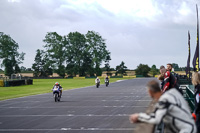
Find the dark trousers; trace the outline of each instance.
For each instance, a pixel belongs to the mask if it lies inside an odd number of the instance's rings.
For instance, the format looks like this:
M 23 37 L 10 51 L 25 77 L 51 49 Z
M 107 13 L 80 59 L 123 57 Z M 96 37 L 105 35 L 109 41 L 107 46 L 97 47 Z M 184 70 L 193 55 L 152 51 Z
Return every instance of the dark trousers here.
M 200 114 L 196 114 L 196 122 L 197 130 L 198 132 L 196 133 L 200 133 Z

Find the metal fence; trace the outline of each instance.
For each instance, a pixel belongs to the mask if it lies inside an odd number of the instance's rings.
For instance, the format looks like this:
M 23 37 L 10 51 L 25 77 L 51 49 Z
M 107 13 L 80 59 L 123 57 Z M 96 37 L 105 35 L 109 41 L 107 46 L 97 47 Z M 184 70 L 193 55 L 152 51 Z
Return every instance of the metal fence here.
M 185 99 L 188 103 L 190 107 L 192 113 L 195 107 L 194 98 L 194 89 L 193 85 L 181 85 L 180 88 L 181 89 L 183 90 L 183 95 Z

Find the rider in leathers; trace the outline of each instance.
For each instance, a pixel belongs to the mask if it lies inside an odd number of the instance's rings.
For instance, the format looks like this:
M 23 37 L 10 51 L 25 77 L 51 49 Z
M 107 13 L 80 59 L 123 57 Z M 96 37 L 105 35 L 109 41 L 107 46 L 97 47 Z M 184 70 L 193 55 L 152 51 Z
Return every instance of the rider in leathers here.
M 60 94 L 59 94 L 61 98 L 62 94 L 62 89 L 63 89 L 61 85 L 57 82 L 56 82 L 53 87 L 54 88 L 56 86 L 60 87 L 59 88 Z

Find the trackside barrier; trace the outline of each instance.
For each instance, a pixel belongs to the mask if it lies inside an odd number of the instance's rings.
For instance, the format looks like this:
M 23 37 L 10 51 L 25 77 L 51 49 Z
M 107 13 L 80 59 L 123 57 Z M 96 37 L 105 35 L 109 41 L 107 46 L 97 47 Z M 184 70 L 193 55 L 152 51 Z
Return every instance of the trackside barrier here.
M 141 77 L 145 77 L 142 75 L 136 75 L 136 78 Z
M 109 78 L 123 78 L 123 76 L 112 76 Z
M 155 75 L 154 77 L 156 78 L 160 75 Z
M 4 87 L 9 87 L 9 85 L 8 81 L 4 81 Z
M 95 76 L 87 77 L 87 76 L 84 78 L 88 79 L 93 78 L 98 78 Z
M 184 95 L 183 95 L 185 99 L 188 103 L 190 107 L 192 113 L 195 107 L 194 98 L 194 92 L 191 86 L 189 85 L 181 85 L 180 87 L 183 91 Z
M 73 76 L 69 76 L 67 77 L 65 78 L 67 79 L 73 79 Z
M 192 82 L 186 79 L 179 79 L 179 83 L 178 81 L 179 85 L 190 85 L 191 83 Z
M 85 79 L 85 77 L 73 77 L 73 79 Z
M 33 80 L 31 79 L 26 79 L 25 81 L 25 85 L 33 85 Z
M 7 87 L 12 86 L 16 86 L 25 85 L 25 80 L 7 80 L 9 81 L 4 81 L 4 86 Z
M 123 78 L 136 78 L 136 76 L 123 76 Z
M 2 80 L 0 80 L 0 87 L 4 87 L 4 81 Z
M 27 79 L 25 80 L 9 80 L 2 82 L 4 83 L 4 87 L 16 86 L 27 85 L 32 85 L 33 84 L 33 80 L 31 79 Z

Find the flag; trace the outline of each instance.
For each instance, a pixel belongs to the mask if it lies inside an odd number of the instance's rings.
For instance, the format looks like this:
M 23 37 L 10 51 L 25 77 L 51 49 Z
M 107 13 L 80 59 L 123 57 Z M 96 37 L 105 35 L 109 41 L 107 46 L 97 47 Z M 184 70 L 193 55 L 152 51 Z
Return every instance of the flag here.
M 193 65 L 194 71 L 197 71 L 198 73 L 199 69 L 199 25 L 198 12 L 198 8 L 196 4 L 197 18 L 197 44 L 194 57 L 193 60 Z
M 190 34 L 188 30 L 188 54 L 189 52 L 188 56 L 187 65 L 185 72 L 186 71 L 187 78 L 190 79 Z

